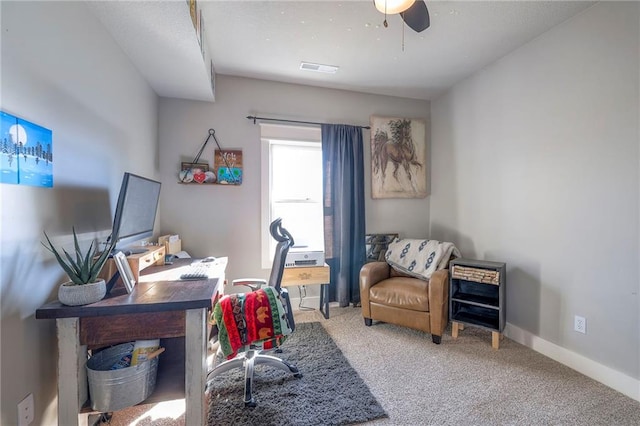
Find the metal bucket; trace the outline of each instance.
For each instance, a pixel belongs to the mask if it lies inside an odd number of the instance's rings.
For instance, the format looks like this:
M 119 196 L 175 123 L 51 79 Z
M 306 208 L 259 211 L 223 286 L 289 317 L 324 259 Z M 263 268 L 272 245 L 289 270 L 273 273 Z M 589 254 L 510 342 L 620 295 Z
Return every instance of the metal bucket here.
M 89 384 L 89 390 L 92 409 L 101 412 L 108 412 L 120 410 L 137 404 L 148 398 L 155 388 L 158 361 L 157 357 L 134 366 L 114 370 L 110 368 L 124 356 L 133 352 L 134 343 L 125 343 L 100 351 L 89 359 L 86 364 Z

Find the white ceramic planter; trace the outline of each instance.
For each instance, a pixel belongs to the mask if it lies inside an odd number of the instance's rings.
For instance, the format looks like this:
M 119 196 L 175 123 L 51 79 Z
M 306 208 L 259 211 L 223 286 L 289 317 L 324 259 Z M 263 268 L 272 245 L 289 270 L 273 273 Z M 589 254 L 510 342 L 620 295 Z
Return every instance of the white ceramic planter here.
M 76 306 L 94 303 L 103 299 L 106 294 L 106 284 L 104 279 L 92 283 L 81 285 L 74 285 L 71 281 L 61 284 L 58 291 L 58 300 L 62 303 L 69 306 Z

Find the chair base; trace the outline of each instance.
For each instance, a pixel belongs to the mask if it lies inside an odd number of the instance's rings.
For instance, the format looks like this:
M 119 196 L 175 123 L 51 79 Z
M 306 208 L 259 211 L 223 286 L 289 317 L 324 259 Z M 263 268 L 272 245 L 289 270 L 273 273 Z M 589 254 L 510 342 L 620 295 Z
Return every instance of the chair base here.
M 269 355 L 263 353 L 259 350 L 252 349 L 241 353 L 233 359 L 225 361 L 218 365 L 211 371 L 208 374 L 206 379 L 205 392 L 207 392 L 209 387 L 209 383 L 217 376 L 232 369 L 237 368 L 244 367 L 245 371 L 244 403 L 246 407 L 254 407 L 257 405 L 255 399 L 252 395 L 252 386 L 254 370 L 256 365 L 264 364 L 292 373 L 294 377 L 299 378 L 304 377 L 295 366 L 279 358 Z

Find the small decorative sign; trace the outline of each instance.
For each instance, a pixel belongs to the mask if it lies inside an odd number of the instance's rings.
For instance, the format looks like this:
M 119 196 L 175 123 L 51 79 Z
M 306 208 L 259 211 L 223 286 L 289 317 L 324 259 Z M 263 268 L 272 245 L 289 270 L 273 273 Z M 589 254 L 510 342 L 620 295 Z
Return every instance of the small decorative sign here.
M 222 184 L 241 185 L 243 174 L 242 169 L 243 165 L 242 158 L 242 150 L 238 149 L 222 150 L 216 149 L 214 157 L 214 167 L 217 183 Z

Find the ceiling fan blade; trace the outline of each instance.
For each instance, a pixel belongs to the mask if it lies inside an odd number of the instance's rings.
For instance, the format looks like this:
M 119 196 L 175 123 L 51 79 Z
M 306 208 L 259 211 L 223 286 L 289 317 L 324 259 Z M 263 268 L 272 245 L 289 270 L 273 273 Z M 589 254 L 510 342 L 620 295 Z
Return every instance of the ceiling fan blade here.
M 402 18 L 406 24 L 416 32 L 420 32 L 426 29 L 430 26 L 430 19 L 428 11 L 425 2 L 422 0 L 416 0 L 412 6 L 404 12 L 401 13 Z

